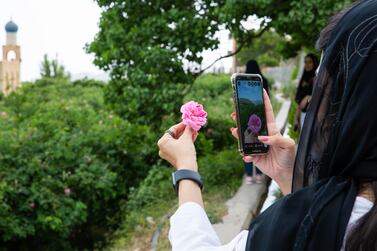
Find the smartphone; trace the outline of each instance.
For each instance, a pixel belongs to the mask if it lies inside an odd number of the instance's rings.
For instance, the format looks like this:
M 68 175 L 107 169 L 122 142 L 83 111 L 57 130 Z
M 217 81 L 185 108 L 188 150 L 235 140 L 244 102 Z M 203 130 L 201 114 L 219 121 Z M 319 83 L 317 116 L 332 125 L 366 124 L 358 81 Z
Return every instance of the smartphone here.
M 263 78 L 258 74 L 243 74 L 237 73 L 232 75 L 231 82 L 232 80 L 233 95 L 236 113 L 236 120 L 238 131 L 239 141 L 239 150 L 242 155 L 258 155 L 267 153 L 269 149 L 269 146 L 264 144 L 258 140 L 258 136 L 267 136 L 268 132 L 266 120 L 266 116 L 263 93 Z

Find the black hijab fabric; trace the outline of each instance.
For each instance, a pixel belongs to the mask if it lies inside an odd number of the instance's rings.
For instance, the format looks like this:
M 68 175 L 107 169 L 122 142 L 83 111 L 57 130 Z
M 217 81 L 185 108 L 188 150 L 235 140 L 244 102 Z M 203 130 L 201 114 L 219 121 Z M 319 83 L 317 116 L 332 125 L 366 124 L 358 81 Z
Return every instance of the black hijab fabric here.
M 263 75 L 261 72 L 260 68 L 257 62 L 258 61 L 253 60 L 249 60 L 246 65 L 246 72 L 244 73 L 253 74 L 258 74 L 262 76 L 263 82 L 263 87 L 269 95 L 269 85 L 267 80 Z
M 294 170 L 293 185 L 293 193 L 278 201 L 259 216 L 250 226 L 246 250 L 270 251 L 268 250 L 340 250 L 345 232 L 357 193 L 358 183 L 364 181 L 377 180 L 377 115 L 375 111 L 377 103 L 377 0 L 361 1 L 347 12 L 334 29 L 324 53 L 323 61 L 316 82 L 315 87 L 301 136 Z

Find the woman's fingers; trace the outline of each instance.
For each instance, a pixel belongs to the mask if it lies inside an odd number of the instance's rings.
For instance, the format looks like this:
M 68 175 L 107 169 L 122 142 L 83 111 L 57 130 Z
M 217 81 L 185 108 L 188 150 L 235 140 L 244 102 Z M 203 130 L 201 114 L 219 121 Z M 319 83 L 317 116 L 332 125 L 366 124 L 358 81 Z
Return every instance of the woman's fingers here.
M 194 132 L 192 136 L 193 143 L 194 142 L 195 142 L 197 138 L 199 133 L 198 132 Z
M 238 129 L 236 128 L 230 128 L 230 130 L 233 136 L 237 139 L 239 139 L 238 133 Z
M 232 120 L 236 121 L 236 112 L 232 112 L 231 115 Z
M 180 137 L 184 131 L 186 126 L 185 126 L 182 121 L 181 123 L 179 123 L 173 126 L 169 129 L 174 134 L 176 139 Z
M 180 139 L 182 138 L 184 140 L 193 140 L 193 137 L 196 132 L 197 131 L 195 131 L 189 126 L 185 126 L 185 127 L 183 131 L 182 136 L 181 135 Z
M 254 156 L 243 156 L 242 158 L 244 162 L 249 163 L 253 162 Z
M 276 126 L 273 110 L 272 105 L 270 101 L 269 97 L 265 89 L 263 89 L 264 103 L 265 104 L 266 120 L 267 125 L 269 134 L 271 136 L 278 133 L 279 131 L 277 127 Z
M 295 146 L 295 141 L 290 138 L 284 137 L 280 134 L 276 134 L 272 136 L 259 136 L 258 139 L 263 143 L 272 146 L 277 146 L 283 148 L 291 148 Z

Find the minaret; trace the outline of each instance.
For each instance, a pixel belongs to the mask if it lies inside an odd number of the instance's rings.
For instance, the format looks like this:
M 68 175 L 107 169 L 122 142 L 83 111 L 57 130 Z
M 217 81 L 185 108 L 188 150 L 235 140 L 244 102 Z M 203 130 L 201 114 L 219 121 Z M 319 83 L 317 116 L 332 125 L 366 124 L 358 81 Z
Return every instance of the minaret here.
M 17 45 L 17 36 L 18 26 L 11 20 L 5 25 L 6 37 L 6 43 L 3 47 L 3 60 L 0 66 L 0 91 L 2 91 L 5 96 L 9 95 L 13 91 L 20 87 L 21 87 L 20 74 L 20 65 L 21 61 L 20 54 L 20 46 Z

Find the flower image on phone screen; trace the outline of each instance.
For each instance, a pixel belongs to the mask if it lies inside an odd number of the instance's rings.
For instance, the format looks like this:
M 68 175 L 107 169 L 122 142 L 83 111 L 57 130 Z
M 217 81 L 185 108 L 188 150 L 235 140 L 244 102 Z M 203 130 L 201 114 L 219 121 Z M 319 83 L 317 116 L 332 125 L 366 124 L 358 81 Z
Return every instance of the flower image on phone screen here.
M 241 142 L 243 145 L 243 149 L 245 153 L 262 153 L 266 152 L 267 148 L 265 145 L 258 140 L 258 136 L 263 135 L 268 135 L 265 114 L 265 110 L 263 96 L 263 89 L 261 80 L 257 79 L 236 79 L 236 86 L 238 100 L 240 131 Z

